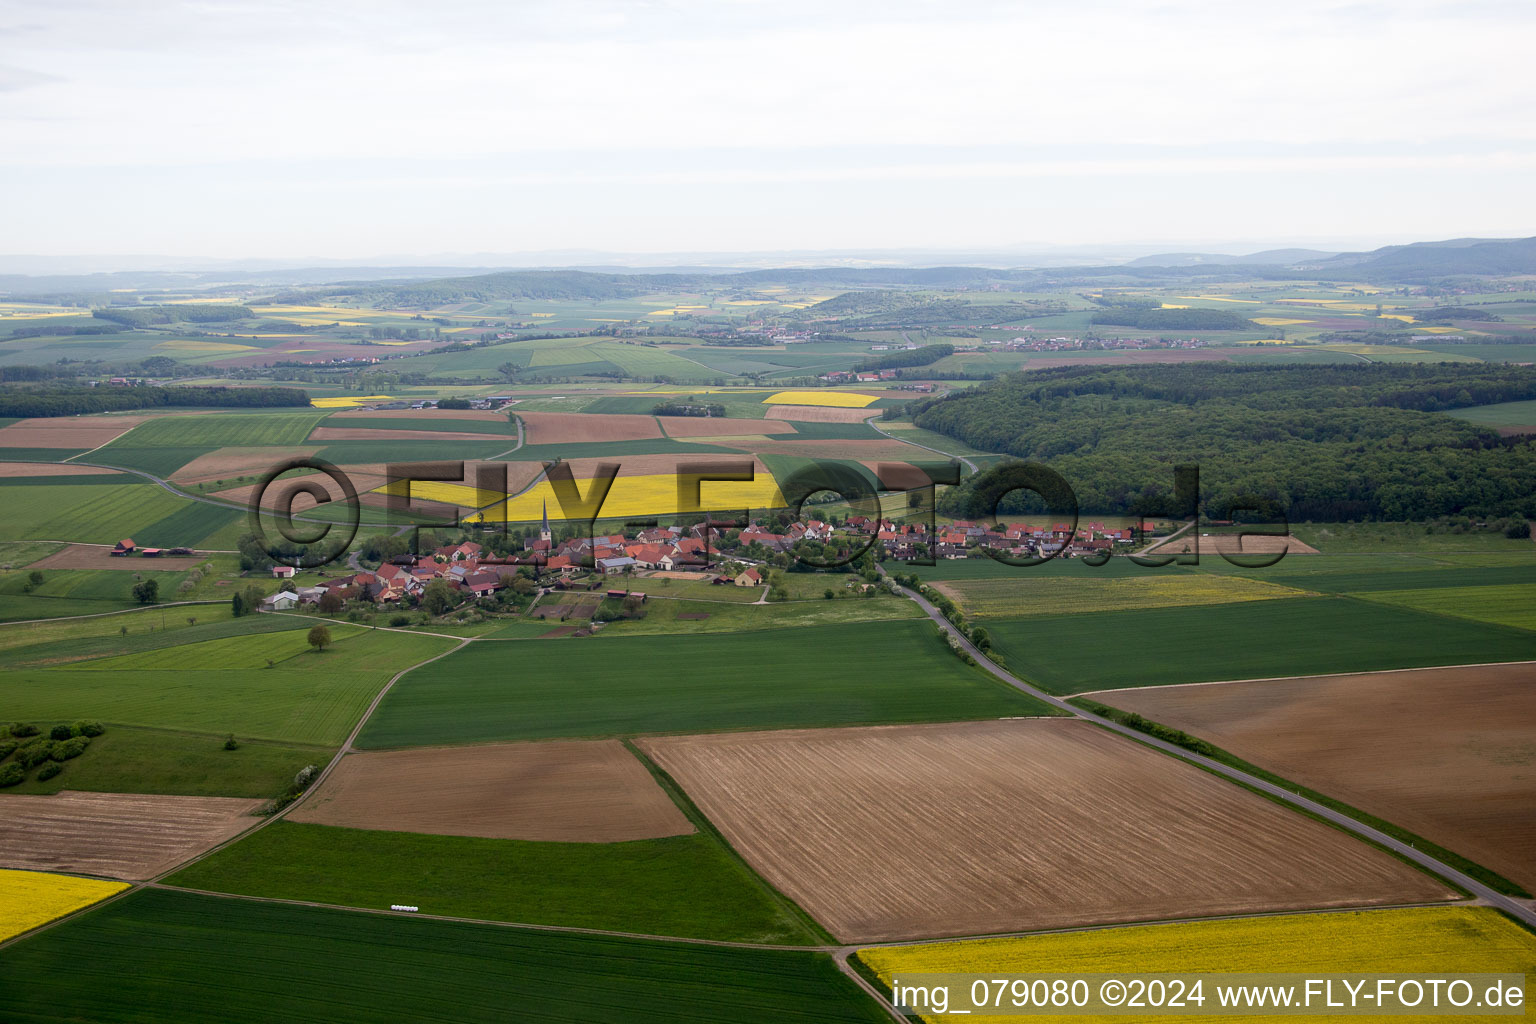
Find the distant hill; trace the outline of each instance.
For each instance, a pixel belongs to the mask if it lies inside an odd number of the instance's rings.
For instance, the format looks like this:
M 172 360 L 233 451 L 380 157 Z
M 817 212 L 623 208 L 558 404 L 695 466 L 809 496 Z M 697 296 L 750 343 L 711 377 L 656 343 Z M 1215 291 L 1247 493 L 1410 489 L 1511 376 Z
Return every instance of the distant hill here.
M 1297 270 L 1323 277 L 1416 283 L 1429 280 L 1463 276 L 1491 276 L 1536 273 L 1536 237 L 1514 239 L 1482 239 L 1468 238 L 1385 247 L 1369 252 L 1341 254 L 1326 260 L 1296 263 Z
M 1308 260 L 1314 261 L 1326 259 L 1338 254 L 1319 250 L 1290 248 L 1270 250 L 1242 256 L 1206 253 L 1175 253 L 1146 256 L 1128 262 L 1123 266 L 1134 267 L 1167 267 L 1232 266 L 1236 265 L 1259 266 L 1275 265 L 1286 266 Z

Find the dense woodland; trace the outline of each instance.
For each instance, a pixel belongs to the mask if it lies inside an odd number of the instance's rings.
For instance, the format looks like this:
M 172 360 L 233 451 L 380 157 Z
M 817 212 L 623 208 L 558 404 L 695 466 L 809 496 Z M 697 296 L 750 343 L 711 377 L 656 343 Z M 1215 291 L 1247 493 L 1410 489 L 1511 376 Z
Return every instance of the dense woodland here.
M 945 343 L 922 346 L 911 350 L 902 350 L 860 362 L 853 367 L 854 372 L 870 372 L 889 369 L 924 366 L 931 364 L 954 353 L 955 349 L 954 345 Z
M 143 386 L 121 387 L 69 387 L 34 388 L 0 387 L 0 417 L 54 417 L 123 410 L 170 407 L 310 407 L 309 396 L 301 389 L 277 387 L 165 387 Z
M 112 307 L 93 310 L 92 317 L 134 328 L 184 322 L 191 323 L 218 323 L 254 317 L 253 311 L 246 306 L 231 304 L 187 303 L 183 304 Z
M 1266 367 L 1188 364 L 1127 368 L 1067 368 L 1011 375 L 987 385 L 914 406 L 914 422 L 982 449 L 1047 464 L 1070 483 L 1084 512 L 1170 514 L 1174 465 L 1199 465 L 1205 513 L 1215 519 L 1258 500 L 1283 510 L 1291 521 L 1425 520 L 1448 515 L 1536 517 L 1536 446 L 1530 438 L 1506 438 L 1441 412 L 1474 405 L 1536 398 L 1536 369 L 1518 366 L 1393 364 Z M 949 493 L 948 510 L 979 516 L 991 510 L 973 507 L 980 477 Z M 1027 495 L 1013 495 L 1003 511 L 1035 511 Z
M 1200 331 L 1223 330 L 1256 330 L 1263 329 L 1250 320 L 1226 311 L 1193 308 L 1183 309 L 1167 309 L 1113 308 L 1094 314 L 1090 319 L 1090 324 L 1125 326 L 1146 330 L 1196 330 Z

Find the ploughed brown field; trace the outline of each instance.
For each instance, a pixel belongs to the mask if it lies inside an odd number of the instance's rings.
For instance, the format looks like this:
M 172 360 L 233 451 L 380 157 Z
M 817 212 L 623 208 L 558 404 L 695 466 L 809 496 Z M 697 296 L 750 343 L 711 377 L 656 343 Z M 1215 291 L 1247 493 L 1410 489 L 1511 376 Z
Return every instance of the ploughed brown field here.
M 65 791 L 49 796 L 0 794 L 0 867 L 97 875 L 134 881 L 152 878 L 229 838 L 254 823 L 249 816 L 262 801 L 216 797 L 166 796 Z
M 373 419 L 395 419 L 423 422 L 448 419 L 505 422 L 508 416 L 505 412 L 489 410 L 455 409 L 398 409 L 390 410 L 356 409 L 333 413 L 327 420 L 344 421 L 350 418 Z
M 632 414 L 596 414 L 541 412 L 518 412 L 517 416 L 523 420 L 526 434 L 525 440 L 529 445 L 652 439 L 663 437 L 655 416 Z
M 1068 927 L 1112 922 L 1284 910 L 1435 901 L 1454 896 L 1444 884 L 1343 833 L 1164 755 L 1077 720 L 1026 719 L 930 725 L 808 730 L 652 738 L 639 741 L 760 873 L 812 914 L 841 941 L 891 940 Z
M 193 568 L 204 562 L 206 555 L 178 556 L 162 555 L 147 559 L 139 555 L 115 556 L 111 554 L 111 547 L 104 545 L 71 544 L 29 565 L 33 569 L 97 569 L 130 570 L 135 572 L 158 571 L 179 571 Z
M 877 410 L 858 408 L 783 405 L 771 407 L 765 414 L 765 419 L 804 422 L 855 423 L 880 414 Z
M 196 458 L 176 470 L 169 478 L 172 482 L 193 483 L 214 480 L 236 480 L 243 475 L 258 479 L 288 459 L 312 457 L 320 452 L 320 447 L 304 447 L 282 446 L 253 448 L 231 447 L 221 448 Z
M 307 440 L 318 442 L 357 440 L 461 440 L 478 441 L 495 440 L 495 436 L 481 433 L 426 430 L 361 428 L 352 427 L 321 426 L 314 429 Z
M 67 464 L 0 462 L 0 478 L 70 476 L 117 474 L 115 470 L 79 465 Z
M 288 816 L 294 820 L 355 828 L 509 839 L 578 842 L 615 842 L 687 834 L 695 829 L 645 768 L 618 740 L 596 741 L 560 741 L 349 753 L 323 785 Z
M 1320 553 L 1317 549 L 1290 535 L 1265 536 L 1261 535 L 1240 536 L 1235 533 L 1202 533 L 1199 538 L 1200 553 L 1207 555 L 1248 555 L 1284 553 L 1288 555 L 1307 555 Z M 1141 553 L 1146 554 L 1156 552 L 1166 554 L 1176 553 L 1192 549 L 1191 538 L 1186 535 L 1160 541 L 1149 546 Z M 1256 527 L 1260 531 L 1266 527 Z
M 769 421 L 763 419 L 667 416 L 658 418 L 668 436 L 676 438 L 744 436 L 770 434 L 796 434 L 793 424 L 785 421 Z
M 1195 734 L 1249 762 L 1421 835 L 1536 891 L 1536 662 L 1112 691 L 1094 694 L 1094 699 Z
M 115 415 L 24 419 L 0 428 L 0 448 L 33 448 L 94 449 L 111 441 L 151 417 L 146 415 Z

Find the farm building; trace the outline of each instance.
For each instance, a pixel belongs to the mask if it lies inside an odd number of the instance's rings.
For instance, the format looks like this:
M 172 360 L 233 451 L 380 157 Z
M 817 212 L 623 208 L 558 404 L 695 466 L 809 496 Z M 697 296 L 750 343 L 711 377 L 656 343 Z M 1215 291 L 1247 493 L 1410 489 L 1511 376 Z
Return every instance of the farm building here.
M 748 587 L 761 585 L 762 581 L 761 575 L 756 568 L 748 568 L 736 577 L 734 581 L 735 585 L 741 587 Z
M 115 556 L 124 556 L 132 554 L 136 547 L 135 543 L 132 538 L 124 538 L 116 543 L 113 548 L 111 554 Z
M 284 591 L 264 598 L 261 602 L 261 610 L 266 611 L 284 611 L 292 608 L 299 603 L 299 597 L 295 592 Z
M 296 571 L 293 566 L 277 565 L 272 567 L 272 575 L 277 578 L 292 579 Z
M 633 558 L 626 556 L 617 557 L 601 558 L 596 560 L 597 567 L 605 574 L 616 574 L 636 567 L 637 563 Z

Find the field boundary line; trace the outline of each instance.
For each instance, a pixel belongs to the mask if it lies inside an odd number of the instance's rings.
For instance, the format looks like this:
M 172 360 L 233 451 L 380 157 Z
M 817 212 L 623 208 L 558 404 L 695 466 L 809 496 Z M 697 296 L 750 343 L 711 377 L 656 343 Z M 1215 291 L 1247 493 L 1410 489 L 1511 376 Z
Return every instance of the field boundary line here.
M 1221 680 L 1139 687 L 1121 687 L 1074 693 L 1068 697 L 1087 697 L 1096 695 L 1132 692 L 1142 690 L 1163 690 L 1262 682 L 1278 682 L 1314 679 L 1336 678 L 1361 675 L 1375 675 L 1523 665 L 1536 666 L 1536 658 L 1512 661 L 1420 666 L 1388 669 L 1306 674 L 1302 675 Z
M 906 587 L 899 587 L 900 592 L 916 602 L 953 640 L 962 651 L 972 656 L 981 667 L 1003 682 L 1074 717 L 1088 722 L 1249 788 L 1368 841 L 1479 898 L 1531 928 L 1536 929 L 1536 908 L 1503 893 L 1434 857 L 1344 813 L 1213 758 L 1209 758 L 1088 711 L 1023 680 L 994 663 L 925 598 Z

